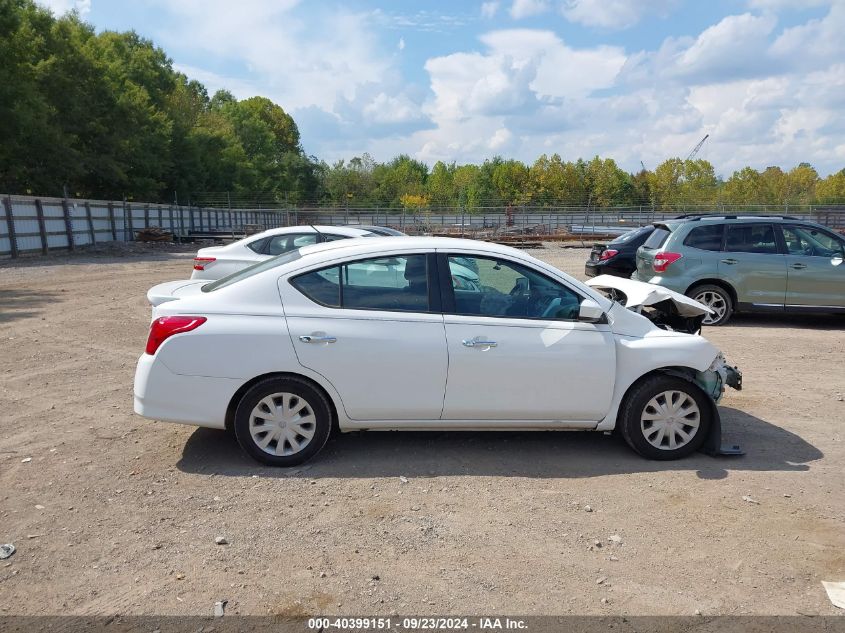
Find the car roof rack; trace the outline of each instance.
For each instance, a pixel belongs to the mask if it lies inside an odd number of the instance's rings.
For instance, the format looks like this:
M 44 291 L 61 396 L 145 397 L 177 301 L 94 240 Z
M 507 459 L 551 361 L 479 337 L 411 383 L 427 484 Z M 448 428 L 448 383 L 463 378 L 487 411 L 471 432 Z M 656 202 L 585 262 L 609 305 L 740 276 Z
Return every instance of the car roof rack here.
M 768 218 L 773 218 L 799 221 L 803 219 L 794 216 L 775 214 L 750 214 L 746 215 L 738 214 L 683 214 L 670 219 L 684 219 L 692 221 L 696 221 L 704 219 L 745 219 Z

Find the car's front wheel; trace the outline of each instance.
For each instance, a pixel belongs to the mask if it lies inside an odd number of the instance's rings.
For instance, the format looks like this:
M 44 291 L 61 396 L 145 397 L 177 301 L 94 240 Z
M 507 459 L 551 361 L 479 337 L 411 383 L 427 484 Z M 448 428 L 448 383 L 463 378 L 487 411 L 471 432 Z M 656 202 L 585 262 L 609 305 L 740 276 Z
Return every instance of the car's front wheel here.
M 706 439 L 711 423 L 711 407 L 706 395 L 693 384 L 682 378 L 665 375 L 655 375 L 636 385 L 626 398 L 620 417 L 620 430 L 625 441 L 637 452 L 644 457 L 657 460 L 670 460 L 684 457 L 699 449 Z
M 275 466 L 294 466 L 308 460 L 323 448 L 331 431 L 331 416 L 328 402 L 323 394 L 306 381 L 295 378 L 268 378 L 251 387 L 243 396 L 237 408 L 234 423 L 235 434 L 239 444 L 253 458 L 265 464 Z
M 733 302 L 729 292 L 717 285 L 708 284 L 695 287 L 688 292 L 688 296 L 703 304 L 712 310 L 712 314 L 707 314 L 702 323 L 706 325 L 718 326 L 727 323 L 733 312 Z

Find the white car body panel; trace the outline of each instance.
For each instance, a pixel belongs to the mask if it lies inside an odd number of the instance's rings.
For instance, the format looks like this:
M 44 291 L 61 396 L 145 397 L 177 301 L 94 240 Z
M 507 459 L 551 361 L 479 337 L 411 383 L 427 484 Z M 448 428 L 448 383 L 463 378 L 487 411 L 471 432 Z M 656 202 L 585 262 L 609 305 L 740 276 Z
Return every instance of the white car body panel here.
M 223 428 L 227 409 L 239 391 L 252 380 L 268 374 L 293 373 L 311 379 L 325 390 L 336 410 L 340 429 L 613 429 L 622 396 L 636 380 L 652 370 L 675 366 L 704 372 L 718 356 L 718 350 L 700 336 L 667 331 L 554 268 L 508 246 L 449 238 L 394 237 L 338 241 L 301 248 L 299 258 L 207 293 L 200 290 L 204 283 L 176 282 L 150 290 L 154 318 L 169 315 L 203 315 L 209 320 L 196 330 L 166 338 L 154 356 L 144 354 L 139 361 L 135 381 L 135 412 L 156 419 Z M 607 315 L 607 324 L 573 321 L 537 320 L 328 308 L 314 303 L 289 283 L 291 277 L 348 260 L 436 251 L 468 255 L 493 255 L 532 267 L 598 303 Z M 487 349 L 463 347 L 463 338 L 495 339 L 499 346 Z M 323 333 L 337 337 L 336 344 L 303 343 L 298 337 Z M 176 297 L 165 301 L 168 288 Z
M 606 414 L 612 393 L 615 358 L 613 336 L 607 325 L 571 322 L 447 315 L 445 321 L 449 368 L 443 419 L 513 419 L 521 417 L 527 420 L 546 419 L 563 426 L 568 421 L 599 420 Z M 472 339 L 497 343 L 495 347 L 466 347 L 462 341 Z
M 249 244 L 273 236 L 293 234 L 321 234 L 334 237 L 341 236 L 348 239 L 373 235 L 365 230 L 353 227 L 313 226 L 293 226 L 270 229 L 247 237 L 232 243 L 221 246 L 206 247 L 198 250 L 196 257 L 203 258 L 215 258 L 215 261 L 206 264 L 203 270 L 194 270 L 191 279 L 216 280 L 238 271 L 252 264 L 269 259 L 274 255 L 260 254 L 249 248 Z

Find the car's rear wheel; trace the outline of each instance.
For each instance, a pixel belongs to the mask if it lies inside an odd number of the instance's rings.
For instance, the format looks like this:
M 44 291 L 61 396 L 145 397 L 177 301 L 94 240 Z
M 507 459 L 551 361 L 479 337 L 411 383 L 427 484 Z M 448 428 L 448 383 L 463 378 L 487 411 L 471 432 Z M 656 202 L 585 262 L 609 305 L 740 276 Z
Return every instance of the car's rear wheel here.
M 620 417 L 622 434 L 627 443 L 642 456 L 657 460 L 670 460 L 684 457 L 699 449 L 706 439 L 711 423 L 711 409 L 706 396 L 692 383 L 682 378 L 665 375 L 656 375 L 645 380 L 634 388 L 626 398 Z
M 695 287 L 688 292 L 688 296 L 710 308 L 714 313 L 706 315 L 703 321 L 704 325 L 718 326 L 727 323 L 733 312 L 733 302 L 729 292 L 720 286 L 708 284 Z
M 242 448 L 251 456 L 262 463 L 274 466 L 293 466 L 308 460 L 323 448 L 331 432 L 331 414 L 325 396 L 308 382 L 295 378 L 271 378 L 257 383 L 244 394 L 236 410 L 234 428 L 237 439 Z

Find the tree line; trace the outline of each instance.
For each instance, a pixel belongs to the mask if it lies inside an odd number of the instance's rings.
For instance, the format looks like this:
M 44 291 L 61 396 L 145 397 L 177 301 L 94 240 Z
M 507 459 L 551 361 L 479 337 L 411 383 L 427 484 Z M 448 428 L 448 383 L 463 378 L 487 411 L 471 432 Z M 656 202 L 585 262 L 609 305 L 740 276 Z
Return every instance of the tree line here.
M 296 123 L 282 107 L 261 96 L 239 100 L 225 90 L 209 96 L 205 86 L 177 71 L 163 50 L 134 32 L 97 32 L 73 13 L 58 18 L 31 0 L 0 0 L 0 191 L 5 193 L 171 202 L 253 200 L 275 203 L 427 208 L 461 207 L 469 211 L 490 206 L 652 206 L 659 209 L 695 204 L 790 205 L 845 203 L 845 169 L 822 179 L 807 162 L 786 171 L 774 166 L 761 171 L 746 166 L 723 181 L 707 160 L 667 159 L 652 171 L 626 172 L 611 158 L 565 161 L 559 154 L 543 155 L 530 164 L 495 157 L 478 164 L 437 163 L 431 167 L 404 154 L 380 163 L 367 154 L 329 164 L 303 152 Z

